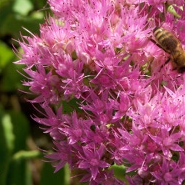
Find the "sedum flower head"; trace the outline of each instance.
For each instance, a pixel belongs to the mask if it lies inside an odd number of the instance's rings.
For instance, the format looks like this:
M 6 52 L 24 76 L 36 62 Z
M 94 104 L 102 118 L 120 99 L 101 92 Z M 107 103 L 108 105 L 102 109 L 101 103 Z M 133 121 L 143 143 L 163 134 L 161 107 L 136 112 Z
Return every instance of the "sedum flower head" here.
M 170 55 L 153 42 L 153 29 L 157 26 L 162 27 L 173 33 L 179 40 L 183 48 L 185 48 L 184 32 L 185 28 L 184 1 L 176 1 L 140 0 L 136 1 L 124 0 L 91 0 L 87 1 L 81 0 L 49 0 L 50 7 L 54 14 L 40 28 L 40 36 L 32 35 L 19 42 L 23 50 L 18 64 L 25 64 L 24 70 L 28 76 L 27 81 L 23 83 L 36 97 L 29 102 L 39 104 L 43 111 L 44 118 L 34 117 L 37 122 L 43 126 L 44 132 L 50 135 L 55 146 L 53 153 L 46 156 L 54 163 L 55 171 L 60 170 L 67 162 L 71 170 L 80 169 L 81 180 L 92 185 L 145 184 L 181 184 L 185 179 L 185 153 L 184 149 L 185 131 L 185 91 L 184 74 L 179 74 L 172 66 L 171 62 L 165 63 Z M 126 167 L 124 180 L 119 180 L 113 170 L 115 165 Z M 65 106 L 70 107 L 68 111 Z

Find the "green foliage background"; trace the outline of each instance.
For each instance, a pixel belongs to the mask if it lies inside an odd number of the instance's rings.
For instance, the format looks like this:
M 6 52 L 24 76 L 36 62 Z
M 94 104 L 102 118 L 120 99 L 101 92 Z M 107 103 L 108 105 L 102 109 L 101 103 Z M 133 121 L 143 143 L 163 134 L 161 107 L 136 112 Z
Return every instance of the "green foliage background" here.
M 41 150 L 52 150 L 52 143 L 42 132 L 37 124 L 30 118 L 30 114 L 34 114 L 34 108 L 24 100 L 28 97 L 17 89 L 26 90 L 20 83 L 24 80 L 20 73 L 23 73 L 21 65 L 15 65 L 13 62 L 17 61 L 18 59 L 12 49 L 20 50 L 19 46 L 16 40 L 21 40 L 21 35 L 30 35 L 24 28 L 35 34 L 39 34 L 39 25 L 44 22 L 44 17 L 50 14 L 48 5 L 46 0 L 0 0 L 0 185 L 48 185 L 52 184 L 59 185 L 65 185 L 74 184 L 74 182 L 69 182 L 69 173 L 67 167 L 54 174 L 54 169 L 50 163 L 43 163 L 44 158 Z

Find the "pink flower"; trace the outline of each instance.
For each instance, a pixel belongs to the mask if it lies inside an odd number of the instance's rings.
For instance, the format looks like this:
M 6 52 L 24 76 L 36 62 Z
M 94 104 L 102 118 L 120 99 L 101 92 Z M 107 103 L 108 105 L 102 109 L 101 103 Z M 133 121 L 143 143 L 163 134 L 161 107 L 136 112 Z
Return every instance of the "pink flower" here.
M 181 184 L 185 179 L 184 165 L 185 119 L 185 91 L 184 74 L 180 74 L 172 67 L 172 60 L 165 64 L 170 55 L 153 42 L 153 29 L 157 26 L 165 28 L 174 34 L 185 49 L 185 37 L 184 33 L 185 21 L 184 5 L 184 1 L 167 0 L 117 0 L 113 1 L 107 0 L 91 0 L 87 1 L 81 0 L 49 0 L 50 7 L 54 14 L 40 28 L 40 37 L 33 34 L 29 37 L 23 37 L 19 43 L 23 51 L 17 64 L 25 64 L 24 70 L 27 75 L 27 80 L 23 83 L 35 97 L 29 102 L 39 104 L 42 111 L 42 118 L 32 117 L 41 125 L 45 133 L 49 134 L 53 141 L 55 148 L 52 154 L 46 155 L 55 166 L 55 171 L 59 170 L 68 162 L 70 169 L 79 169 L 84 171 L 81 175 L 81 181 L 94 185 L 102 184 L 106 185 L 143 184 Z M 118 180 L 113 171 L 114 165 L 123 165 L 126 170 L 122 177 L 129 182 Z M 167 10 L 169 5 L 174 7 L 176 14 Z
M 175 179 L 179 176 L 180 170 L 179 171 L 178 166 L 174 166 L 174 164 L 172 167 L 172 164 L 166 160 L 164 159 L 163 158 L 163 162 L 161 166 L 159 166 L 158 170 L 157 170 L 151 174 L 156 178 L 156 183 L 159 184 L 159 183 L 165 185 L 179 185 L 182 183 L 176 180 Z
M 151 136 L 151 137 L 157 144 L 161 145 L 161 148 L 163 152 L 164 156 L 169 157 L 171 157 L 171 153 L 170 150 L 175 151 L 184 151 L 183 148 L 182 148 L 175 142 L 180 141 L 181 134 L 179 133 L 172 134 L 169 136 L 168 134 L 170 133 L 166 130 L 164 129 L 160 131 L 162 132 L 157 135 L 159 136 Z
M 91 180 L 95 180 L 97 176 L 100 172 L 99 170 L 105 168 L 109 167 L 110 165 L 103 160 L 101 159 L 105 150 L 104 150 L 105 148 L 102 144 L 98 149 L 93 146 L 89 145 L 90 146 L 83 147 L 83 154 L 80 154 L 79 158 L 80 158 L 79 162 L 78 163 L 78 167 L 83 169 L 87 169 L 89 170 L 91 174 L 91 177 L 90 182 Z
M 51 160 L 51 162 L 53 162 L 54 163 L 55 171 L 56 172 L 62 168 L 67 162 L 71 165 L 72 163 L 71 157 L 72 153 L 71 154 L 70 146 L 65 142 L 62 142 L 58 143 L 54 143 L 56 147 L 55 149 L 56 151 L 55 153 L 48 155 L 45 156 Z

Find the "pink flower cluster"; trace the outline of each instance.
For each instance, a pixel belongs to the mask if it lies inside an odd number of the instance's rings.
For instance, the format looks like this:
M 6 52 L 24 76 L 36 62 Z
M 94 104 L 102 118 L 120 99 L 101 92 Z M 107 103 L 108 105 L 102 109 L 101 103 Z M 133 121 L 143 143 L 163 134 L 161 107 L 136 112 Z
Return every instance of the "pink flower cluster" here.
M 43 125 L 45 132 L 51 136 L 55 146 L 55 151 L 47 156 L 55 165 L 55 171 L 60 170 L 67 162 L 71 169 L 81 169 L 81 182 L 87 182 L 91 185 L 116 185 L 121 184 L 142 185 L 146 184 L 179 185 L 185 181 L 185 83 L 184 74 L 180 74 L 172 68 L 171 62 L 163 65 L 168 58 L 168 54 L 151 41 L 153 37 L 153 29 L 157 26 L 163 27 L 173 33 L 185 48 L 185 5 L 184 0 L 65 0 L 49 0 L 50 7 L 54 14 L 40 28 L 40 36 L 24 37 L 20 44 L 23 50 L 21 58 L 17 63 L 27 65 L 24 69 L 29 76 L 27 82 L 23 82 L 36 97 L 30 102 L 40 104 L 44 112 L 44 118 L 33 118 L 39 123 Z M 123 180 L 119 180 L 112 171 L 114 165 L 124 165 L 126 169 Z M 170 6 L 174 12 L 168 11 Z

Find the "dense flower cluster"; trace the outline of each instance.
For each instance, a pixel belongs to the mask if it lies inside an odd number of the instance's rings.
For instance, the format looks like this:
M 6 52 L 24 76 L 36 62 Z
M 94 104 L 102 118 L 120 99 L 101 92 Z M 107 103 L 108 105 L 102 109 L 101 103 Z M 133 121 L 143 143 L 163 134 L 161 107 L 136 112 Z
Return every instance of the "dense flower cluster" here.
M 28 81 L 24 83 L 36 97 L 30 102 L 40 104 L 44 111 L 45 118 L 33 118 L 39 123 L 43 125 L 46 133 L 50 134 L 55 146 L 55 151 L 47 156 L 55 164 L 56 172 L 68 163 L 71 169 L 81 169 L 81 182 L 87 182 L 91 185 L 116 185 L 121 184 L 142 185 L 146 184 L 181 185 L 185 180 L 185 89 L 184 74 L 180 74 L 172 67 L 171 62 L 163 65 L 170 55 L 152 42 L 153 36 L 153 30 L 156 26 L 160 26 L 172 32 L 180 41 L 183 47 L 185 46 L 185 6 L 184 0 L 68 0 L 48 0 L 55 17 L 50 17 L 40 28 L 40 36 L 33 35 L 24 39 L 20 44 L 24 51 L 18 63 L 27 65 L 24 69 L 29 76 Z M 126 168 L 124 180 L 119 180 L 112 171 L 114 165 L 124 165 Z

